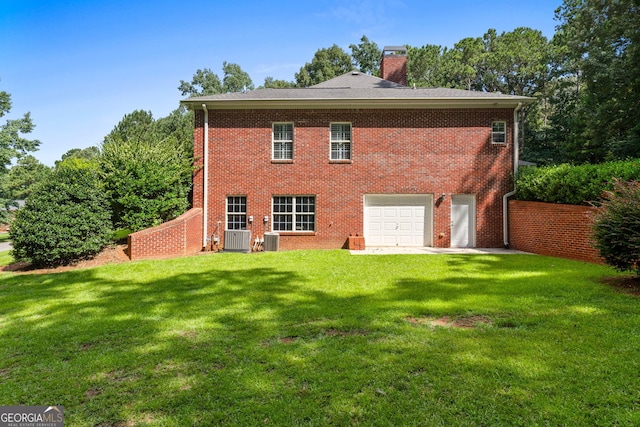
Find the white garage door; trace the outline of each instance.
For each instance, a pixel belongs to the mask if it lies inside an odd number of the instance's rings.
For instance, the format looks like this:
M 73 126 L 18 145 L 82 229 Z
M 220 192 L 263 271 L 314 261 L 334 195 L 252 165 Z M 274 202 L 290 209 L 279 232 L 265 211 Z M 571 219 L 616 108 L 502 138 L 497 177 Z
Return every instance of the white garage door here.
M 367 246 L 431 246 L 432 224 L 432 210 L 433 200 L 431 195 L 366 195 L 364 208 L 365 242 Z

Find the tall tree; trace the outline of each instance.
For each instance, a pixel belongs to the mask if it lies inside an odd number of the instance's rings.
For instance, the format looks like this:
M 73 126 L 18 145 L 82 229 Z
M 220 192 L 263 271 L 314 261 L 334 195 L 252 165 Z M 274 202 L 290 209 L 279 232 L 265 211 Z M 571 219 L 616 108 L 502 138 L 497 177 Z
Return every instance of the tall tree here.
M 427 87 L 441 87 L 446 86 L 447 79 L 443 65 L 443 54 L 445 50 L 440 45 L 432 45 L 428 44 L 421 47 L 408 47 L 407 56 L 407 72 L 408 82 L 410 86 Z
M 212 70 L 208 68 L 198 69 L 192 78 L 191 83 L 180 79 L 180 84 L 178 88 L 183 96 L 204 96 L 222 93 L 223 89 L 221 79 Z
M 480 69 L 486 54 L 483 41 L 480 37 L 474 38 L 469 37 L 463 39 L 456 43 L 452 49 L 448 50 L 444 53 L 444 62 L 448 65 L 449 79 L 451 87 L 469 90 L 482 90 L 482 82 L 480 76 Z
M 238 64 L 232 63 L 227 63 L 226 60 L 223 64 L 223 71 L 224 75 L 223 80 L 223 88 L 224 92 L 239 92 L 249 90 L 253 90 L 254 86 L 249 74 L 242 70 Z
M 27 155 L 19 158 L 17 164 L 12 167 L 7 174 L 2 177 L 2 192 L 8 195 L 11 200 L 23 200 L 28 199 L 33 192 L 35 187 L 48 179 L 51 174 L 52 169 L 38 161 L 33 155 Z
M 485 89 L 490 92 L 497 91 L 507 94 L 526 96 L 535 96 L 543 87 L 549 76 L 548 66 L 549 56 L 548 41 L 540 31 L 529 28 L 521 27 L 509 32 L 503 32 L 500 36 L 495 36 L 495 30 L 489 32 L 485 35 L 487 45 L 489 49 L 486 56 L 486 62 Z
M 568 136 L 575 144 L 573 155 L 576 161 L 600 162 L 610 157 L 640 156 L 640 30 L 640 3 L 636 0 L 565 0 L 555 14 L 560 23 L 553 41 L 559 46 L 564 45 L 566 49 L 557 49 L 563 54 L 559 68 L 568 77 L 575 79 L 580 90 L 574 113 L 577 119 Z
M 350 46 L 353 65 L 354 67 L 367 74 L 378 76 L 380 75 L 380 64 L 382 55 L 382 51 L 375 42 L 370 41 L 365 35 L 363 35 L 359 44 L 351 44 Z
M 245 90 L 253 90 L 254 86 L 250 77 L 238 64 L 225 62 L 223 64 L 223 78 L 221 78 L 209 68 L 198 69 L 192 78 L 191 82 L 180 80 L 179 90 L 183 96 L 202 96 L 233 92 L 239 92 Z
M 36 151 L 40 145 L 40 141 L 26 139 L 22 135 L 30 133 L 35 127 L 32 121 L 29 113 L 25 113 L 22 118 L 9 120 L 0 127 L 0 178 L 7 174 L 12 161 L 20 158 L 28 153 Z M 6 222 L 8 218 L 9 207 L 16 206 L 12 197 L 0 188 L 0 222 Z M 0 91 L 0 118 L 11 111 L 11 95 L 5 91 Z
M 299 87 L 308 87 L 328 80 L 346 73 L 352 70 L 352 60 L 350 55 L 341 48 L 334 44 L 332 47 L 319 49 L 315 54 L 311 62 L 304 65 L 299 72 L 295 74 L 296 84 Z

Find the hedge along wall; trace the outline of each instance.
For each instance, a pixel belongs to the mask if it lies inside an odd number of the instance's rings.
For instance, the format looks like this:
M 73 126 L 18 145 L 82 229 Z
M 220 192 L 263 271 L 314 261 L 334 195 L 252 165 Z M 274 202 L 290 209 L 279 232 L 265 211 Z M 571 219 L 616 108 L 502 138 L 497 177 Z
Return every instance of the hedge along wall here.
M 511 200 L 509 200 L 509 242 L 511 248 L 527 252 L 595 263 L 604 264 L 604 260 L 599 256 L 599 252 L 592 245 L 591 216 L 596 212 L 594 207 Z
M 202 208 L 193 208 L 177 218 L 157 226 L 133 233 L 128 236 L 128 253 L 131 260 L 155 258 L 162 258 L 196 254 L 202 250 Z

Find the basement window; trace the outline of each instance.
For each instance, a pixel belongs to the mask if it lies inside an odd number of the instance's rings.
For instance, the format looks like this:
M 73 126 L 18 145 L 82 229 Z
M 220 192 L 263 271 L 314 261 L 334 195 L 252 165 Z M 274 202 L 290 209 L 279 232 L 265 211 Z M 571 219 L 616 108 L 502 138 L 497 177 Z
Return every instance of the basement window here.
M 492 124 L 491 140 L 493 144 L 506 144 L 506 121 L 494 121 Z

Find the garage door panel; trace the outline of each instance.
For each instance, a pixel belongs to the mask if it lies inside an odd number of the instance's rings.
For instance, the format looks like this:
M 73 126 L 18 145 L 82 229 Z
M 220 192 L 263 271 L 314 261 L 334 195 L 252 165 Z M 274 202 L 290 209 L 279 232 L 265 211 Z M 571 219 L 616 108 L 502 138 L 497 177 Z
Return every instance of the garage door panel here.
M 369 218 L 373 219 L 376 218 L 381 218 L 382 216 L 382 209 L 380 208 L 374 207 L 370 207 L 369 211 L 368 212 L 369 214 Z
M 365 197 L 365 238 L 368 246 L 418 246 L 431 245 L 431 239 L 425 237 L 425 230 L 431 230 L 432 215 L 430 208 L 434 202 L 431 195 L 372 195 Z M 426 222 L 428 226 L 424 227 Z

